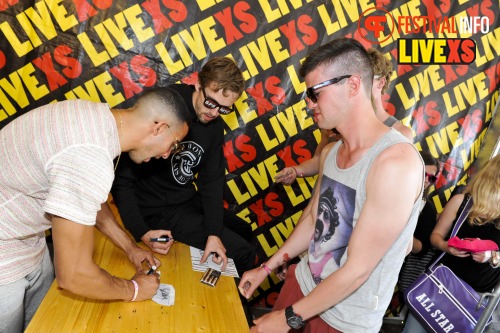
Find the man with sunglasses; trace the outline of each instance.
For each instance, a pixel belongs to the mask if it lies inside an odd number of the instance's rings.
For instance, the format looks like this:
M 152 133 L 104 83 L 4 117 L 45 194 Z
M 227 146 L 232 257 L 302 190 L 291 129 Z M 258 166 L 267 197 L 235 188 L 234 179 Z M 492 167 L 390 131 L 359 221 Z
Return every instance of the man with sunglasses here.
M 411 246 L 412 235 L 417 221 L 423 189 L 424 166 L 418 152 L 409 140 L 377 119 L 371 100 L 373 70 L 366 49 L 354 39 L 340 38 L 323 45 L 310 53 L 303 62 L 300 72 L 307 86 L 308 108 L 312 110 L 320 129 L 334 128 L 343 136 L 341 140 L 324 148 L 321 154 L 320 171 L 313 195 L 291 235 L 275 254 L 263 265 L 244 274 L 239 285 L 243 297 L 250 297 L 272 270 L 307 250 L 306 255 L 300 263 L 289 267 L 284 283 L 272 312 L 256 320 L 251 332 L 284 332 L 305 327 L 305 332 L 322 332 L 377 333 L 380 329 L 385 311 L 391 299 L 401 265 Z M 329 232 L 320 234 L 323 225 L 334 225 Z M 324 202 L 330 202 L 331 209 L 325 210 Z
M 245 83 L 241 72 L 233 60 L 225 57 L 220 57 L 209 60 L 202 68 L 195 85 L 177 84 L 168 86 L 181 94 L 191 114 L 192 124 L 187 135 L 168 160 L 159 160 L 140 166 L 134 165 L 125 157 L 118 167 L 112 193 L 125 226 L 130 231 L 137 241 L 141 240 L 155 252 L 166 254 L 174 241 L 160 242 L 150 240 L 165 235 L 194 247 L 204 250 L 203 262 L 213 253 L 213 260 L 225 269 L 228 257 L 234 259 L 237 269 L 241 272 L 252 268 L 255 260 L 255 248 L 237 233 L 224 226 L 223 192 L 225 175 L 225 161 L 223 153 L 224 133 L 222 120 L 219 115 L 232 113 L 234 103 L 243 92 Z M 245 221 L 241 221 L 245 227 L 250 228 Z

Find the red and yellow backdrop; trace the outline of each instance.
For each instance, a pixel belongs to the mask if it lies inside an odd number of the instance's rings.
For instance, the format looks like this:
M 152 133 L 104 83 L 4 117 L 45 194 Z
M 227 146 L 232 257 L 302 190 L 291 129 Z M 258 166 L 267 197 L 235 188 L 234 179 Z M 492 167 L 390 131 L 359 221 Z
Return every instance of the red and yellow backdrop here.
M 305 85 L 298 73 L 301 61 L 312 49 L 334 38 L 344 36 L 357 38 L 366 46 L 379 48 L 394 64 L 391 86 L 384 96 L 386 110 L 413 130 L 415 145 L 421 150 L 428 150 L 442 162 L 442 168 L 431 198 L 440 212 L 456 185 L 467 182 L 469 169 L 476 158 L 490 123 L 499 94 L 500 76 L 499 1 L 362 0 L 248 0 L 236 1 L 206 0 L 188 1 L 166 0 L 115 1 L 110 0 L 0 0 L 0 129 L 18 116 L 36 107 L 57 101 L 77 98 L 105 102 L 116 108 L 129 107 L 144 89 L 178 82 L 193 83 L 203 64 L 213 56 L 228 56 L 234 58 L 244 72 L 247 88 L 235 106 L 236 112 L 224 117 L 225 129 L 224 153 L 227 160 L 224 205 L 228 209 L 253 227 L 259 254 L 264 257 L 271 256 L 291 233 L 311 195 L 316 177 L 301 178 L 291 186 L 276 185 L 272 179 L 281 168 L 303 162 L 312 156 L 320 135 L 304 100 Z M 373 42 L 362 37 L 367 32 L 360 23 L 363 12 L 372 7 L 383 8 L 397 20 L 401 16 L 429 16 L 433 18 L 487 17 L 488 29 L 475 33 L 451 33 L 447 31 L 397 32 Z M 472 38 L 477 45 L 474 63 L 449 65 L 429 64 L 397 64 L 398 38 Z M 259 288 L 257 300 L 264 305 L 272 305 L 279 286 L 277 279 L 272 276 Z

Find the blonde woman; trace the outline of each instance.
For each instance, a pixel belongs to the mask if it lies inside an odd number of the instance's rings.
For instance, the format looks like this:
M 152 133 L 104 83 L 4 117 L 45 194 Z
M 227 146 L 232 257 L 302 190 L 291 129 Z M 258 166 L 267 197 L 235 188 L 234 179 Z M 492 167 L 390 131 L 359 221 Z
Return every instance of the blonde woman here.
M 462 203 L 468 196 L 472 197 L 473 202 L 468 218 L 462 225 L 456 235 L 460 238 L 478 238 L 484 240 L 491 240 L 500 246 L 500 154 L 489 161 L 468 184 L 463 194 L 458 194 L 452 197 L 445 207 L 431 235 L 431 244 L 436 248 L 446 253 L 439 262 L 448 267 L 458 276 L 478 292 L 484 292 L 491 291 L 500 279 L 500 270 L 499 265 L 500 255 L 498 251 L 487 251 L 472 253 L 448 246 L 449 235 L 459 214 Z M 493 321 L 487 328 L 486 332 L 500 332 L 499 311 L 495 310 Z M 403 332 L 425 332 L 422 327 L 421 331 L 414 326 L 414 319 L 409 316 Z

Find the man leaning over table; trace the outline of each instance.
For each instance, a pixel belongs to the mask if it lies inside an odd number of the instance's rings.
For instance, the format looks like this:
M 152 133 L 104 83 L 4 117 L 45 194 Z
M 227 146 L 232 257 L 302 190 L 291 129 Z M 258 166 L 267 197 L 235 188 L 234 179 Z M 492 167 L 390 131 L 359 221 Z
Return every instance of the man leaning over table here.
M 149 252 L 138 247 L 119 226 L 106 201 L 114 176 L 114 158 L 119 163 L 121 152 L 128 152 L 133 161 L 140 164 L 154 158 L 166 158 L 188 131 L 188 114 L 180 94 L 170 88 L 157 88 L 144 93 L 130 109 L 110 109 L 107 104 L 78 100 L 63 101 L 40 107 L 18 117 L 4 127 L 0 133 L 0 332 L 16 333 L 25 329 L 52 283 L 54 272 L 45 240 L 45 230 L 52 228 L 55 274 L 59 286 L 81 296 L 95 299 L 137 301 L 152 298 L 159 285 L 159 274 L 146 275 L 142 268 L 144 260 L 150 266 L 159 266 L 160 262 Z M 114 277 L 93 263 L 94 225 L 124 251 L 137 270 L 131 280 Z

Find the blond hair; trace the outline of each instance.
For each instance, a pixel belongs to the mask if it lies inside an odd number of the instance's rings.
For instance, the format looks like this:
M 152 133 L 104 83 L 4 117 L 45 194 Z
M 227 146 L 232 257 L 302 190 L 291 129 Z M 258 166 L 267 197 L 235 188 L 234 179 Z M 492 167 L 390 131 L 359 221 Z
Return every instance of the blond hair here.
M 379 78 L 385 78 L 386 81 L 382 89 L 381 93 L 383 94 L 387 91 L 389 84 L 391 80 L 392 70 L 392 64 L 391 60 L 386 57 L 378 50 L 374 48 L 369 48 L 367 51 L 372 64 L 374 75 L 379 76 Z
M 483 225 L 487 223 L 494 223 L 497 229 L 500 229 L 500 154 L 489 160 L 486 164 L 477 174 L 466 187 L 464 194 L 470 194 L 473 199 L 473 205 L 469 212 L 469 223 L 472 225 Z

